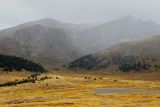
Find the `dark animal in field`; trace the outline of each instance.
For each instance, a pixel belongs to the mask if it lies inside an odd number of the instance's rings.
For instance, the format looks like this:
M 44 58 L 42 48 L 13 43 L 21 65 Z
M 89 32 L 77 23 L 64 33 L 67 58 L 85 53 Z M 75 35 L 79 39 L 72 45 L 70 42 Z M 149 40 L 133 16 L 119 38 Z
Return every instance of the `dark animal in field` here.
M 93 77 L 88 77 L 88 79 L 91 79 Z
M 56 79 L 59 79 L 59 77 L 56 77 Z
M 117 82 L 119 80 L 114 80 L 114 82 Z

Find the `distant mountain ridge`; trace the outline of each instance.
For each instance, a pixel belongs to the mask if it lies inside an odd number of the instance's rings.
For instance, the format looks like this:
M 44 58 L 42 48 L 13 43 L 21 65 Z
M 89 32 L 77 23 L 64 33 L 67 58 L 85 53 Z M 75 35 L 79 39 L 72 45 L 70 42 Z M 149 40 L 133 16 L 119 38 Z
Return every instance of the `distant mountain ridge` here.
M 59 65 L 68 64 L 78 58 L 87 54 L 94 53 L 101 51 L 111 46 L 123 41 L 138 40 L 146 38 L 156 34 L 160 34 L 160 26 L 150 21 L 143 21 L 129 16 L 109 23 L 99 24 L 76 24 L 64 23 L 56 20 L 50 19 L 44 19 L 27 23 L 22 24 L 11 28 L 0 31 L 0 54 L 11 55 L 28 59 L 39 63 L 45 65 Z
M 120 19 L 107 23 L 102 24 L 94 27 L 90 28 L 78 33 L 77 39 L 78 41 L 75 40 L 79 45 L 80 43 L 79 47 L 81 47 L 83 51 L 87 53 L 87 54 L 96 52 L 101 51 L 118 43 L 123 42 L 138 40 L 141 40 L 155 35 L 160 34 L 160 26 L 152 21 L 145 21 L 138 19 L 137 19 L 132 16 L 127 16 Z

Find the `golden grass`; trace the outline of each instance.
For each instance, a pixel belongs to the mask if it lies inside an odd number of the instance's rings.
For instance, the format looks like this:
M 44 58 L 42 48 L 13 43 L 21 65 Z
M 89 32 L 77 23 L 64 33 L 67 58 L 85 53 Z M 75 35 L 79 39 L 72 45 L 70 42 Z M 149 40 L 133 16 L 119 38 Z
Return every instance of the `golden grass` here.
M 48 75 L 53 77 L 53 78 L 42 82 L 22 84 L 20 85 L 8 87 L 0 87 L 0 107 L 159 107 L 160 103 L 160 93 L 137 93 L 115 94 L 98 94 L 94 93 L 94 89 L 99 88 L 120 88 L 143 89 L 147 89 L 160 90 L 160 77 L 160 72 L 142 73 L 127 73 L 113 72 L 115 73 L 107 72 L 79 72 L 61 71 L 57 72 L 53 71 L 48 73 Z M 17 79 L 21 79 L 26 77 L 30 75 L 29 71 L 20 73 L 16 72 L 8 74 L 4 72 L 0 74 L 1 82 Z M 92 77 L 93 79 L 85 79 L 85 75 L 87 77 Z M 57 76 L 60 79 L 56 79 Z M 46 74 L 41 74 L 44 75 Z

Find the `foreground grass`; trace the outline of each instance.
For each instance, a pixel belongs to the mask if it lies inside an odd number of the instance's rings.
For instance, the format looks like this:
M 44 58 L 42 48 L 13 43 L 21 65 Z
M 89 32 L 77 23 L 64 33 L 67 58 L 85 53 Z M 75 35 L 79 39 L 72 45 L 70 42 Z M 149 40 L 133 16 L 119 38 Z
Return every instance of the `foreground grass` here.
M 76 72 L 78 73 L 66 71 L 61 72 L 61 71 L 57 72 L 54 71 L 47 74 L 50 76 L 54 78 L 40 82 L 32 83 L 28 83 L 15 86 L 7 87 L 0 87 L 0 107 L 42 107 L 80 107 L 107 107 L 105 106 L 112 107 L 159 107 L 160 103 L 160 93 L 137 93 L 117 94 L 98 94 L 94 93 L 94 89 L 99 88 L 122 88 L 141 89 L 145 89 L 160 90 L 160 72 L 142 73 L 114 73 L 106 72 L 108 73 L 100 72 Z M 0 76 L 1 79 L 0 82 L 5 82 L 17 79 L 22 79 L 32 74 L 28 72 L 19 73 L 15 72 L 13 73 L 1 73 Z M 85 79 L 85 77 L 90 78 L 92 79 Z M 41 75 L 46 75 L 45 73 Z

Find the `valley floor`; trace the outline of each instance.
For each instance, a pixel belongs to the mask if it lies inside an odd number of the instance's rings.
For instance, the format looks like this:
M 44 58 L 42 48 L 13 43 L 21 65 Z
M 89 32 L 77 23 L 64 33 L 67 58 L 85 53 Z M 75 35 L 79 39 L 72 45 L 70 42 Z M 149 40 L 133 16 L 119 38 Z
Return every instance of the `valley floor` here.
M 160 72 L 132 73 L 114 73 L 106 72 L 108 73 L 100 72 L 80 72 L 78 73 L 66 71 L 60 71 L 54 72 L 56 71 L 47 73 L 50 76 L 54 78 L 40 82 L 21 84 L 16 86 L 4 87 L 0 87 L 0 107 L 159 107 L 160 103 L 160 93 L 133 93 L 111 94 L 97 94 L 93 91 L 98 88 L 124 88 L 135 89 L 156 90 L 160 90 Z M 8 73 L 0 73 L 0 79 L 1 77 L 0 83 L 17 79 L 27 78 L 26 77 L 32 74 L 28 72 L 18 73 L 20 72 Z M 45 73 L 41 75 L 46 75 Z

